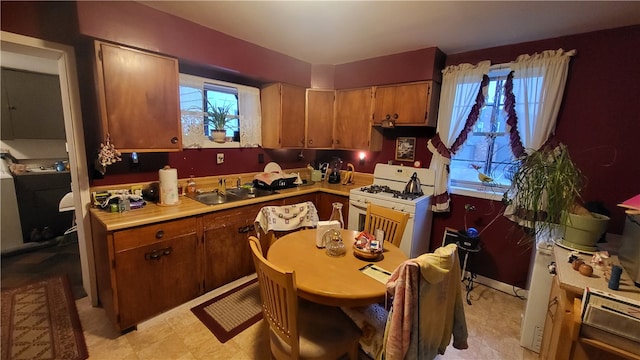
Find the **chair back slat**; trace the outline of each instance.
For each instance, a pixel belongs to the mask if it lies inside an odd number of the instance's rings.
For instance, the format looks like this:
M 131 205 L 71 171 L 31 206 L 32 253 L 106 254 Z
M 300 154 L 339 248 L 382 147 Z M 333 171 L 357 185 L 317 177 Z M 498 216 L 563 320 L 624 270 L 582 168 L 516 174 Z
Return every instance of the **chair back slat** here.
M 385 241 L 390 241 L 394 246 L 399 246 L 409 218 L 409 214 L 384 207 L 371 204 L 368 204 L 364 230 L 375 235 L 375 230 L 378 229 L 384 231 Z
M 270 329 L 286 343 L 290 346 L 293 354 L 299 354 L 299 338 L 297 320 L 298 307 L 297 292 L 295 285 L 295 275 L 293 271 L 286 271 L 279 269 L 265 258 L 262 254 L 259 240 L 251 235 L 249 240 L 255 267 L 259 282 L 264 317 L 268 321 Z

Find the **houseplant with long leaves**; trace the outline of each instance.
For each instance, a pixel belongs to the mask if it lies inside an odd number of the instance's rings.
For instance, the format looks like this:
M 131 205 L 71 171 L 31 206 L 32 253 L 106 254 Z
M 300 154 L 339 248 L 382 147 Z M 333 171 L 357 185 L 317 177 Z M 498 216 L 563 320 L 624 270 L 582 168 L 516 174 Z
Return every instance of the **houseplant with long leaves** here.
M 513 176 L 511 188 L 505 195 L 505 199 L 510 198 L 510 207 L 505 213 L 508 217 L 529 229 L 534 239 L 543 234 L 548 234 L 552 237 L 556 234 L 565 234 L 565 241 L 568 235 L 574 236 L 575 219 L 593 219 L 597 221 L 608 220 L 608 218 L 590 212 L 582 206 L 583 200 L 581 196 L 586 180 L 571 158 L 566 145 L 559 143 L 556 147 L 546 146 L 528 155 L 519 162 L 518 167 Z M 590 236 L 597 238 L 606 230 L 606 223 L 594 232 L 601 232 Z M 571 238 L 570 242 L 578 241 Z M 580 215 L 577 218 L 573 214 Z
M 206 119 L 207 123 L 211 126 L 212 130 L 212 135 L 213 141 L 220 143 L 224 143 L 226 136 L 226 131 L 229 127 L 229 123 L 233 118 L 230 112 L 231 108 L 233 104 L 227 103 L 221 106 L 215 106 L 207 100 L 209 106 L 206 112 Z

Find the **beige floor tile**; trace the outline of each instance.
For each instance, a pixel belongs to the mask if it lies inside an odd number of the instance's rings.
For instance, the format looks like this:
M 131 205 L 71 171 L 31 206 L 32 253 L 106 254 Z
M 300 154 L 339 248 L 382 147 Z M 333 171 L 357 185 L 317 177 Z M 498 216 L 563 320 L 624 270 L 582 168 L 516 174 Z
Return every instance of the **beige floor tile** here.
M 136 331 L 132 331 L 124 335 L 137 353 L 154 344 L 162 342 L 168 338 L 172 338 L 175 337 L 175 333 L 169 324 L 164 321 L 151 321 L 139 324 Z
M 138 359 L 134 350 L 130 343 L 123 336 L 115 339 L 105 339 L 105 341 L 101 341 L 93 342 L 91 345 L 87 342 L 89 354 L 89 359 L 94 360 L 106 360 L 121 359 L 134 360 Z M 86 333 L 85 338 L 86 340 Z
M 190 350 L 184 343 L 181 337 L 177 336 L 172 332 L 170 335 L 156 342 L 147 345 L 142 348 L 137 348 L 136 353 L 137 357 L 141 360 L 173 359 L 180 360 L 194 360 L 196 358 Z
M 249 277 L 211 292 L 138 325 L 137 329 L 122 336 L 109 321 L 103 309 L 91 307 L 86 297 L 76 302 L 91 360 L 112 359 L 138 360 L 147 359 L 257 360 L 270 360 L 270 353 L 266 325 L 263 320 L 253 325 L 223 345 L 191 312 L 191 308 L 228 290 L 252 277 Z M 444 355 L 440 355 L 435 359 L 444 360 L 476 360 L 480 359 L 503 360 L 537 360 L 538 354 L 519 346 L 519 337 L 520 323 L 525 301 L 517 297 L 478 284 L 471 294 L 472 305 L 465 304 L 465 312 L 469 335 L 469 349 L 458 350 L 449 345 Z

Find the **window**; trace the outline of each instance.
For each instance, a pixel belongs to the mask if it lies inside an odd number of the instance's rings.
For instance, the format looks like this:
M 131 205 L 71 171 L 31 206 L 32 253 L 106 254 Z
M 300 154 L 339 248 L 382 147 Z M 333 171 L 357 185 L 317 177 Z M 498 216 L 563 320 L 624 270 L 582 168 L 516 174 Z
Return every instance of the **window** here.
M 498 72 L 489 72 L 490 81 L 485 96 L 485 103 L 480 112 L 478 119 L 466 141 L 452 157 L 450 166 L 451 186 L 498 194 L 502 194 L 511 184 L 510 175 L 515 161 L 509 142 L 509 134 L 506 129 L 507 115 L 504 110 L 504 103 L 505 99 L 504 86 L 509 70 L 502 70 Z M 483 175 L 490 177 L 492 181 L 483 181 Z
M 234 132 L 239 131 L 238 95 L 237 89 L 232 87 L 220 86 L 209 84 L 205 84 L 204 91 L 205 99 L 207 99 L 204 105 L 206 111 L 209 111 L 211 106 L 218 108 L 229 108 L 230 119 L 231 119 L 226 128 L 227 133 L 227 137 L 234 137 Z M 209 123 L 205 122 L 205 134 L 210 135 L 211 129 Z
M 183 143 L 185 148 L 257 146 L 261 143 L 261 135 L 260 96 L 259 89 L 247 86 L 198 77 L 184 74 L 180 74 L 180 95 L 181 117 L 183 128 Z M 212 107 L 228 109 L 231 120 L 226 127 L 226 136 L 228 141 L 223 144 L 214 143 L 209 138 L 213 129 L 211 125 L 207 120 L 207 113 Z

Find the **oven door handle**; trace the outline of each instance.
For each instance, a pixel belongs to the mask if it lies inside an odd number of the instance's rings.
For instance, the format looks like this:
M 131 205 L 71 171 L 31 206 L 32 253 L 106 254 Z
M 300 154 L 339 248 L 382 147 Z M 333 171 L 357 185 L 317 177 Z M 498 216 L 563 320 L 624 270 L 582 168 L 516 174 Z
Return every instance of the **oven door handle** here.
M 361 202 L 352 200 L 350 200 L 349 203 L 356 208 L 364 211 L 368 210 L 366 205 L 363 206 Z
M 367 209 L 367 205 L 363 206 L 362 203 L 363 202 L 351 200 L 349 202 L 351 205 L 352 206 L 359 210 L 365 211 L 365 213 Z M 409 212 L 409 218 L 411 219 L 415 217 L 415 214 Z M 391 209 L 404 212 L 405 211 L 394 209 L 396 208 L 391 208 Z M 368 203 L 368 201 L 365 200 L 365 204 L 369 204 Z

